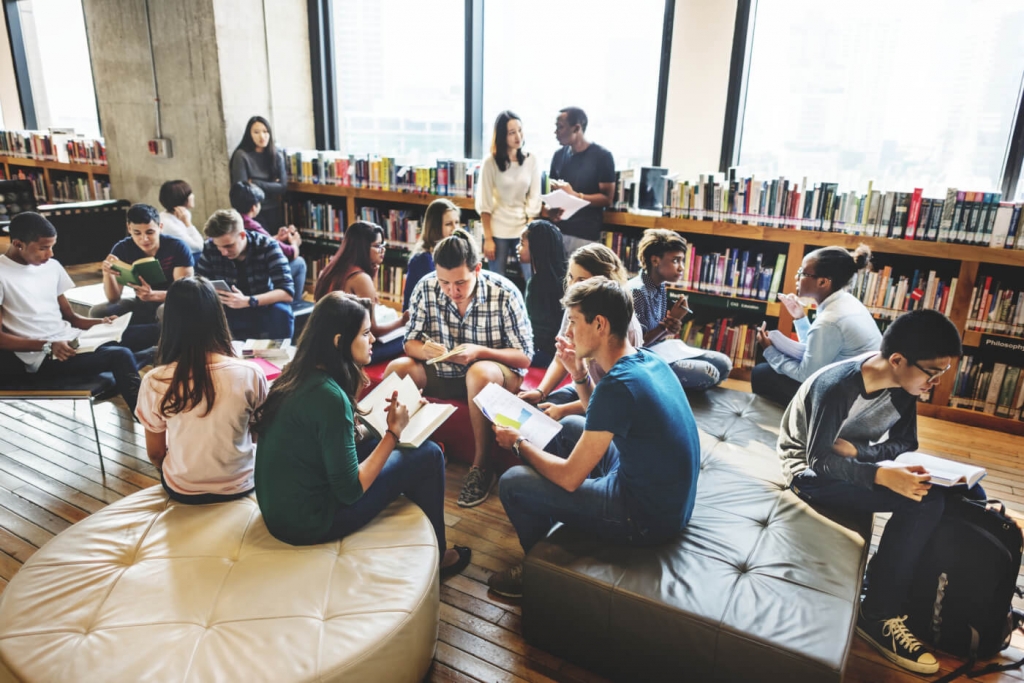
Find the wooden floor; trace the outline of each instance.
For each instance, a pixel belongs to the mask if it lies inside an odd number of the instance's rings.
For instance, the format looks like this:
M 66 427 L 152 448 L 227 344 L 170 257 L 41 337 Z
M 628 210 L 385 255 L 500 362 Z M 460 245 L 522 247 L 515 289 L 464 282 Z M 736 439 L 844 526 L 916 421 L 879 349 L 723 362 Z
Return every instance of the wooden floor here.
M 116 400 L 98 404 L 96 411 L 107 474 L 105 480 L 100 473 L 87 404 L 64 402 L 0 402 L 0 592 L 34 552 L 57 533 L 121 497 L 158 483 L 155 471 L 145 456 L 143 431 L 130 417 L 122 401 Z M 462 510 L 455 503 L 466 467 L 456 463 L 449 466 L 445 513 L 449 542 L 472 547 L 473 563 L 463 575 L 451 578 L 441 587 L 441 620 L 435 660 L 429 681 L 598 681 L 604 679 L 525 643 L 521 635 L 519 606 L 487 594 L 487 576 L 523 558 L 514 532 L 495 495 L 476 508 Z M 990 471 L 984 483 L 991 497 L 1002 499 L 1014 512 L 1024 512 L 1024 438 L 922 418 L 919 427 L 923 449 L 983 465 Z M 888 663 L 856 637 L 845 680 L 859 682 L 905 682 L 922 680 Z M 1024 681 L 1020 671 L 975 679 L 981 681 Z M 1024 657 L 1024 640 L 1018 635 L 1004 659 Z M 956 659 L 941 657 L 944 672 L 956 667 Z M 885 521 L 879 518 L 875 528 L 875 543 Z M 744 383 L 732 383 L 734 388 L 749 389 Z

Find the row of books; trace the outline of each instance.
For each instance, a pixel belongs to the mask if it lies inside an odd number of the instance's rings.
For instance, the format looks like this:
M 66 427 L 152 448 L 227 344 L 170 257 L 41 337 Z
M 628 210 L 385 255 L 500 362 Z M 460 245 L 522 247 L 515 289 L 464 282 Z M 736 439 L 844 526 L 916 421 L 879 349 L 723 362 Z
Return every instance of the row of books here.
M 403 298 L 406 276 L 406 267 L 402 265 L 385 265 L 381 266 L 378 270 L 376 278 L 376 289 L 382 298 L 400 302 Z
M 958 278 L 954 277 L 947 281 L 938 276 L 936 271 L 915 270 L 912 275 L 895 275 L 891 266 L 885 266 L 878 271 L 861 271 L 856 273 L 849 286 L 849 291 L 865 304 L 870 312 L 878 318 L 890 320 L 907 311 L 919 309 L 931 309 L 940 311 L 947 316 L 951 314 Z
M 984 277 L 983 282 L 980 278 L 973 290 L 965 329 L 992 332 L 1010 335 L 1024 335 L 1024 291 L 1019 287 L 1007 287 L 989 277 Z
M 717 174 L 701 175 L 697 182 L 679 181 L 673 176 L 666 177 L 663 214 L 667 216 L 759 225 L 768 227 L 823 231 L 898 239 L 949 242 L 1004 248 L 1023 248 L 1024 203 L 1003 202 L 1000 192 L 966 191 L 949 187 L 944 198 L 926 198 L 921 187 L 909 192 L 876 190 L 870 182 L 865 194 L 852 191 L 840 192 L 838 184 L 825 182 L 809 186 L 806 177 L 800 183 L 784 178 L 761 180 L 752 177 L 736 178 L 736 169 L 730 169 L 728 181 Z M 622 194 L 631 172 L 619 172 L 617 191 Z
M 960 361 L 949 403 L 950 407 L 966 409 L 1010 419 L 1021 420 L 1024 406 L 1024 369 L 1003 363 L 986 364 L 972 355 L 965 355 Z
M 755 365 L 757 349 L 756 336 L 757 330 L 756 326 L 744 324 L 735 324 L 731 318 L 724 318 L 704 324 L 695 324 L 692 320 L 686 323 L 681 331 L 680 336 L 689 346 L 721 352 L 730 357 L 734 368 L 751 368 Z
M 107 200 L 111 198 L 109 181 L 97 179 L 90 182 L 85 176 L 64 176 L 66 177 L 53 179 L 51 183 L 51 199 L 54 203 L 69 202 L 79 202 L 97 200 Z
M 0 155 L 70 163 L 106 165 L 107 161 L 105 144 L 102 138 L 87 138 L 66 133 L 20 130 L 8 131 L 3 129 L 0 133 Z
M 419 239 L 422 216 L 420 212 L 408 210 L 384 209 L 372 206 L 365 206 L 360 208 L 360 220 L 367 221 L 379 225 L 383 228 L 386 240 L 392 243 L 399 243 L 411 246 Z
M 327 202 L 307 200 L 305 201 L 293 200 L 285 203 L 285 219 L 287 223 L 298 228 L 303 236 L 341 241 L 346 225 L 344 211 L 342 207 Z
M 26 180 L 31 182 L 33 187 L 33 192 L 36 198 L 44 202 L 47 196 L 45 180 L 44 176 L 42 172 L 32 170 L 28 171 L 21 169 L 15 169 L 11 168 L 11 180 Z
M 442 159 L 432 166 L 398 164 L 394 157 L 344 155 L 340 152 L 293 150 L 286 150 L 285 157 L 289 180 L 304 183 L 347 186 L 397 192 L 434 194 L 440 196 L 473 197 L 479 166 L 479 161 Z

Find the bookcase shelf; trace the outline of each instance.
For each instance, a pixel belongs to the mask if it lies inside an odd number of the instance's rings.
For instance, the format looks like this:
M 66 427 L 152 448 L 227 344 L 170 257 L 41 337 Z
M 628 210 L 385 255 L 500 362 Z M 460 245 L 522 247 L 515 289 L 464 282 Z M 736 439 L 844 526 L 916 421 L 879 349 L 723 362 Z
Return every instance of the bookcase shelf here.
M 1024 341 L 1024 337 L 1017 335 L 1006 334 L 997 332 L 993 332 L 974 330 L 965 330 L 963 333 L 963 345 L 974 347 L 980 345 L 982 336 L 998 337 L 1019 342 Z
M 781 304 L 758 299 L 735 297 L 691 290 L 683 290 L 686 294 L 689 302 L 693 305 L 705 309 L 711 308 L 732 313 L 750 313 L 759 314 L 771 317 L 778 317 L 781 309 Z
M 981 332 L 965 330 L 972 292 L 978 278 L 979 265 L 991 264 L 1024 268 L 1024 250 L 1010 250 L 952 243 L 883 238 L 842 233 L 778 228 L 750 224 L 642 215 L 608 211 L 604 217 L 605 226 L 638 229 L 662 228 L 689 235 L 707 235 L 788 245 L 781 292 L 795 293 L 796 274 L 806 250 L 833 245 L 854 248 L 863 242 L 876 252 L 932 259 L 943 259 L 959 262 L 958 284 L 950 310 L 950 318 L 961 332 L 965 345 L 978 345 Z M 945 374 L 933 391 L 931 403 L 919 403 L 919 414 L 1011 433 L 1024 435 L 1024 422 L 960 408 L 948 407 L 956 373 L 951 371 Z M 405 205 L 425 205 L 438 197 L 425 194 L 390 192 L 342 186 L 289 183 L 290 192 L 346 198 L 348 218 L 358 215 L 356 199 Z M 777 302 L 756 301 L 766 306 L 766 315 L 778 318 L 778 329 L 787 335 L 792 333 L 792 319 L 787 310 Z M 445 197 L 461 208 L 473 210 L 473 198 Z M 732 378 L 749 379 L 749 369 L 739 369 L 733 371 Z M 702 292 L 692 292 L 702 297 L 724 298 Z M 382 297 L 382 303 L 395 303 Z
M 42 172 L 44 196 L 37 196 L 37 203 L 42 204 L 65 203 L 81 200 L 77 199 L 59 198 L 54 196 L 53 184 L 55 179 L 51 177 L 51 172 L 56 172 L 55 176 L 68 173 L 80 174 L 85 176 L 88 188 L 89 200 L 106 199 L 102 196 L 97 196 L 94 182 L 98 177 L 109 182 L 109 167 L 105 164 L 94 164 L 66 163 L 49 160 L 43 160 L 24 157 L 6 156 L 0 155 L 0 164 L 5 178 L 16 178 L 18 169 L 37 169 Z

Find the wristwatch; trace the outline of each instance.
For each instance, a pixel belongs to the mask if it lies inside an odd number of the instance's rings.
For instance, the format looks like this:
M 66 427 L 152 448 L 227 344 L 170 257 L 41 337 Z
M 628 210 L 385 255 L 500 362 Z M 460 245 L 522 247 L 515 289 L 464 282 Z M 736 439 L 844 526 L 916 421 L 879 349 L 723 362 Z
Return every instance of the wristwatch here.
M 513 451 L 517 457 L 521 458 L 520 447 L 521 443 L 526 440 L 522 435 L 518 436 L 513 445 L 512 448 Z
M 256 296 L 250 296 L 249 299 L 249 307 L 252 308 L 258 307 L 259 304 L 257 299 Z
M 52 357 L 52 341 L 45 341 L 41 349 L 42 353 L 48 358 Z

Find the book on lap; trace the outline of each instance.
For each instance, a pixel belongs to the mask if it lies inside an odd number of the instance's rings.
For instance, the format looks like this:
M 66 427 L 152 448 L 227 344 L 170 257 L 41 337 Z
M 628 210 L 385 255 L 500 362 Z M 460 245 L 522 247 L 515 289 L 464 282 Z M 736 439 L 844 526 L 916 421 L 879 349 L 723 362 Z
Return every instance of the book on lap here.
M 129 312 L 116 318 L 113 322 L 108 324 L 102 323 L 85 330 L 78 336 L 77 341 L 76 353 L 79 354 L 92 352 L 104 344 L 121 341 L 123 334 L 130 322 L 133 313 Z
M 167 281 L 159 261 L 152 257 L 146 257 L 137 260 L 130 264 L 120 260 L 113 261 L 110 266 L 117 274 L 117 282 L 122 285 L 131 285 L 138 286 L 142 284 L 140 278 L 145 280 L 148 285 L 153 286 L 165 283 Z
M 410 377 L 399 378 L 397 374 L 390 374 L 357 404 L 359 409 L 367 413 L 357 418 L 381 439 L 387 430 L 387 399 L 397 390 L 398 401 L 408 408 L 410 415 L 410 421 L 400 435 L 399 448 L 418 448 L 442 424 L 455 412 L 456 408 L 452 405 L 423 402 L 420 392 L 415 383 Z
M 914 451 L 900 454 L 895 460 L 880 461 L 878 465 L 884 467 L 896 467 L 918 465 L 923 466 L 930 476 L 930 483 L 945 487 L 949 487 L 964 484 L 971 488 L 987 475 L 986 469 Z

